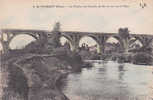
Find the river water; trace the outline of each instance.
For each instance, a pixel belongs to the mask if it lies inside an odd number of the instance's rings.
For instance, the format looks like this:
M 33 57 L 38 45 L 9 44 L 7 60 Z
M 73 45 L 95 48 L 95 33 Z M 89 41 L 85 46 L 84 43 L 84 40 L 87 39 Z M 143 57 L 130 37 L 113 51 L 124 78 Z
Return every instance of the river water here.
M 81 72 L 74 73 L 70 73 L 64 80 L 64 85 L 62 86 L 62 90 L 65 95 L 71 100 L 153 100 L 153 66 L 137 65 L 126 63 L 119 64 L 119 63 L 111 61 L 89 61 L 94 66 L 91 68 L 83 68 Z

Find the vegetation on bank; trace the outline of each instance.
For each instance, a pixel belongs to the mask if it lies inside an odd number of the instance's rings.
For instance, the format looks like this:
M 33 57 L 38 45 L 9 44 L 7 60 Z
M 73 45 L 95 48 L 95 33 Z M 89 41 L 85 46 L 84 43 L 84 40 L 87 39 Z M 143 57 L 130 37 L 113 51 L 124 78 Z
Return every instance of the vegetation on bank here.
M 2 57 L 2 61 L 6 61 L 7 63 L 7 72 L 9 73 L 8 80 L 8 84 L 7 82 L 8 87 L 4 88 L 4 91 L 3 100 L 12 100 L 10 96 L 14 98 L 16 100 L 68 100 L 68 98 L 61 92 L 57 86 L 57 82 L 60 78 L 62 76 L 66 74 L 70 71 L 80 71 L 83 64 L 82 59 L 102 59 L 106 60 L 109 59 L 113 60 L 117 60 L 120 62 L 126 62 L 138 63 L 139 61 L 145 63 L 153 62 L 153 58 L 149 55 L 150 51 L 148 48 L 146 53 L 146 49 L 141 48 L 140 51 L 132 55 L 126 55 L 128 51 L 126 51 L 128 47 L 126 45 L 123 47 L 124 51 L 125 52 L 121 55 L 103 55 L 103 56 L 96 53 L 92 53 L 88 51 L 84 50 L 77 52 L 79 51 L 71 51 L 67 48 L 63 46 L 61 46 L 59 39 L 61 35 L 59 31 L 60 29 L 60 25 L 58 22 L 52 32 L 54 34 L 53 35 L 50 40 L 35 41 L 30 43 L 24 48 L 20 50 L 10 50 L 8 54 L 0 56 Z M 119 29 L 120 38 L 125 38 L 123 39 L 125 40 L 120 43 L 126 44 L 128 41 L 129 34 L 127 29 L 123 30 L 124 29 Z M 27 58 L 25 56 L 31 55 L 29 54 L 33 54 L 34 56 Z M 49 56 L 40 56 L 42 55 L 47 55 Z M 41 55 L 39 56 L 36 55 Z
M 68 99 L 59 89 L 56 85 L 57 81 L 59 81 L 60 77 L 61 77 L 66 74 L 70 71 L 80 71 L 81 69 L 81 67 L 82 61 L 80 56 L 73 52 L 68 51 L 63 48 L 57 48 L 51 53 L 55 55 L 51 56 L 42 57 L 37 55 L 31 58 L 24 58 L 24 56 L 23 54 L 20 60 L 20 56 L 16 57 L 17 56 L 11 57 L 17 59 L 8 63 L 8 68 L 7 70 L 9 74 L 10 72 L 8 80 L 9 81 L 8 86 L 4 91 L 3 100 L 11 100 L 11 99 L 7 97 L 12 97 L 18 100 L 47 100 L 45 99 L 54 100 L 68 100 Z M 40 55 L 44 55 L 42 52 Z M 20 51 L 17 53 L 21 53 Z M 25 53 L 25 55 L 27 54 L 29 53 Z M 71 54 L 71 55 L 69 54 L 70 52 Z M 17 66 L 16 64 L 17 62 Z
M 8 87 L 4 87 L 3 92 L 3 100 L 14 100 L 68 100 L 68 99 L 60 90 L 58 86 L 57 88 L 57 84 L 61 77 L 62 77 L 71 71 L 79 71 L 81 70 L 82 60 L 80 56 L 76 52 L 72 52 L 69 50 L 65 48 L 60 46 L 58 39 L 60 34 L 59 34 L 57 25 L 52 32 L 56 35 L 54 35 L 49 43 L 49 47 L 47 46 L 48 44 L 44 44 L 47 42 L 41 41 L 35 41 L 29 44 L 24 48 L 20 50 L 10 50 L 8 54 L 5 54 L 1 55 L 2 59 L 1 60 L 5 63 L 7 67 L 3 67 L 3 64 L 2 67 L 7 70 L 6 71 L 5 73 L 9 73 L 9 76 L 5 78 L 8 82 L 9 83 L 6 83 Z M 31 54 L 35 56 L 30 56 Z M 43 55 L 47 55 L 48 56 L 43 56 Z

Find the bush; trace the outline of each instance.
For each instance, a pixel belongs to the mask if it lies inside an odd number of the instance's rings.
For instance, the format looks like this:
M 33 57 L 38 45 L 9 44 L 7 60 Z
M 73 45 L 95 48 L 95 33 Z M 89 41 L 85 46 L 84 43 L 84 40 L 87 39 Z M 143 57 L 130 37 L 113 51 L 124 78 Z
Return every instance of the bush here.
M 152 59 L 151 55 L 144 53 L 137 53 L 133 58 L 133 63 L 136 64 L 143 64 L 148 65 L 153 64 L 153 57 Z

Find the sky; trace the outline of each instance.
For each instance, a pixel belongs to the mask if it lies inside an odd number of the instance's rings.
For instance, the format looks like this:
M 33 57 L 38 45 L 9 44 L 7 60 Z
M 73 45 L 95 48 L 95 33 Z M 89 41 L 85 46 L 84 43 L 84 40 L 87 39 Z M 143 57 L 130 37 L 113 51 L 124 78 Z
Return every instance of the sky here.
M 6 28 L 17 29 L 34 29 L 47 30 L 51 31 L 53 27 L 53 26 L 56 22 L 60 22 L 61 24 L 61 30 L 64 31 L 73 31 L 94 32 L 98 32 L 117 33 L 119 28 L 122 27 L 122 28 L 127 27 L 129 28 L 131 34 L 135 33 L 136 34 L 153 34 L 153 12 L 152 14 L 153 6 L 153 0 L 144 0 L 144 1 L 147 5 L 144 9 L 139 6 L 142 0 L 119 0 L 125 2 L 114 2 L 114 0 L 107 2 L 103 0 L 104 2 L 99 3 L 95 2 L 96 3 L 90 2 L 79 2 L 75 3 L 65 2 L 52 2 L 54 1 L 46 2 L 36 2 L 36 0 L 30 1 L 32 0 L 0 0 L 0 28 L 2 29 Z M 109 8 L 111 7 L 105 8 L 67 8 L 69 7 L 62 8 L 33 8 L 34 5 L 86 5 L 129 5 L 128 9 L 124 7 L 118 8 Z

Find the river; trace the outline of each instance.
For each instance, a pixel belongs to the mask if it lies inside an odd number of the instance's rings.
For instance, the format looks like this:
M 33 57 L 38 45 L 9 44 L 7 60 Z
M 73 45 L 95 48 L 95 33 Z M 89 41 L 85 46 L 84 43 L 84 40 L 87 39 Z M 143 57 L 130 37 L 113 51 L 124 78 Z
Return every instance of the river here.
M 153 100 L 153 66 L 137 65 L 132 64 L 128 63 L 124 63 L 120 64 L 116 62 L 110 61 L 90 61 L 88 62 L 92 63 L 93 67 L 89 68 L 83 68 L 81 72 L 74 73 L 70 73 L 67 77 L 63 79 L 64 84 L 63 82 L 62 90 L 65 95 L 71 100 Z

